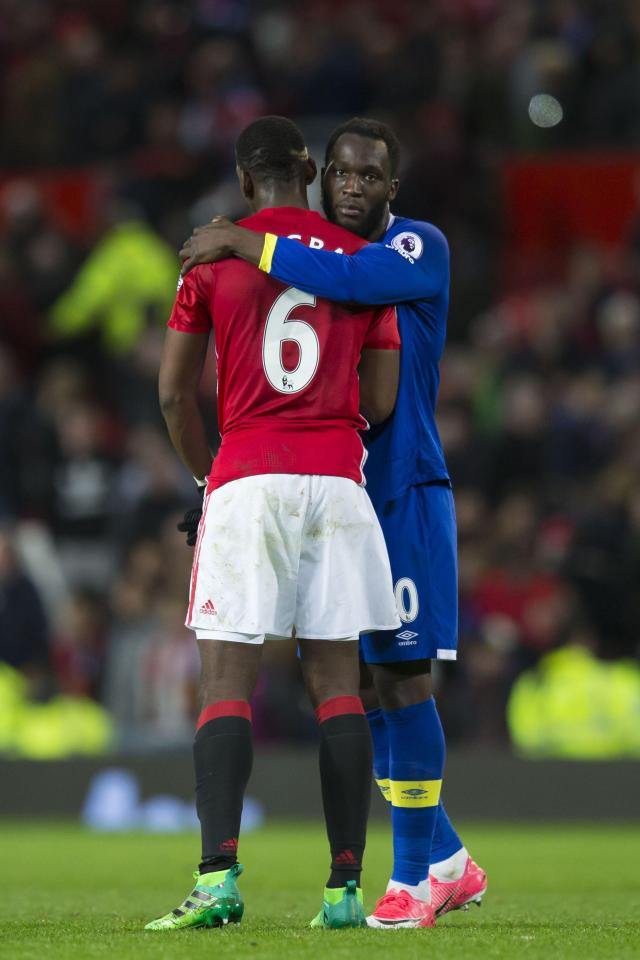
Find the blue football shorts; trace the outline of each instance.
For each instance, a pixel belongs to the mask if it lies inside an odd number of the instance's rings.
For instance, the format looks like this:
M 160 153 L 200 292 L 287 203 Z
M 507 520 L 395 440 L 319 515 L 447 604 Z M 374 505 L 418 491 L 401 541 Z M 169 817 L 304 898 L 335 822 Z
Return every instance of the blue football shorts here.
M 387 503 L 378 514 L 388 548 L 398 611 L 402 624 L 399 629 L 361 635 L 361 656 L 365 663 L 386 663 L 424 659 L 456 660 L 457 653 L 458 605 L 457 549 L 456 519 L 453 494 L 448 482 L 422 484 L 411 487 L 400 497 Z

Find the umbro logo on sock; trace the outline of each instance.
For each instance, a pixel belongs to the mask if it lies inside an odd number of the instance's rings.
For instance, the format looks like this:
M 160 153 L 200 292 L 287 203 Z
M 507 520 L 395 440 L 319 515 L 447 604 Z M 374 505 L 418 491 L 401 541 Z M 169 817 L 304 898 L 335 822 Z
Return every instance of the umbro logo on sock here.
M 216 615 L 217 611 L 215 606 L 211 600 L 207 600 L 200 608 L 200 612 L 204 614 Z

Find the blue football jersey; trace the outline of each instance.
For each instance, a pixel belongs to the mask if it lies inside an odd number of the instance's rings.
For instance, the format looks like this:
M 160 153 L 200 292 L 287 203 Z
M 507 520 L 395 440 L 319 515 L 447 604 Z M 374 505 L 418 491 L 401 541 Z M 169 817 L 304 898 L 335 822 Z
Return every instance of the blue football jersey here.
M 435 411 L 439 382 L 439 363 L 444 349 L 449 295 L 449 252 L 445 237 L 433 224 L 392 216 L 383 238 L 352 255 L 307 248 L 294 239 L 278 238 L 267 271 L 282 281 L 328 299 L 365 304 L 396 304 L 402 345 L 399 389 L 395 412 L 383 426 L 371 430 L 367 444 L 369 456 L 365 466 L 368 492 L 378 510 L 416 484 L 449 479 L 435 419 Z
M 439 366 L 445 343 L 449 295 L 449 259 L 447 243 L 442 233 L 432 224 L 394 216 L 381 243 L 397 252 L 412 266 L 425 275 L 426 283 L 421 298 L 397 304 L 398 325 L 402 344 L 399 387 L 394 414 L 380 427 L 373 427 L 367 445 L 368 457 L 365 467 L 368 491 L 375 505 L 380 508 L 386 502 L 399 496 L 411 486 L 428 481 L 449 479 L 435 417 L 435 412 L 440 379 Z M 430 270 L 423 270 L 423 262 L 430 260 Z

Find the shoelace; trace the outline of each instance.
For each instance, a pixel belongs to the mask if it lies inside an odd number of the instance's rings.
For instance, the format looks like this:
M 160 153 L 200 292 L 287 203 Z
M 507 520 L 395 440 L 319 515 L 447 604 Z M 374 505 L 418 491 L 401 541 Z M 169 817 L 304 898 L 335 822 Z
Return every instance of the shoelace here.
M 409 908 L 412 899 L 406 890 L 390 890 L 377 901 L 375 910 L 377 912 L 379 908 L 389 905 L 397 905 L 399 909 L 404 910 Z

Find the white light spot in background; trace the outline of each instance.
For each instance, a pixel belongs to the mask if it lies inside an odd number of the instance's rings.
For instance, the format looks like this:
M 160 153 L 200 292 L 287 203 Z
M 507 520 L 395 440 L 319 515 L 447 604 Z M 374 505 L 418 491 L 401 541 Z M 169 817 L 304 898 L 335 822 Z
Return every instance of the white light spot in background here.
M 528 111 L 531 120 L 537 127 L 547 128 L 555 126 L 563 119 L 563 110 L 561 105 L 555 97 L 547 94 L 539 94 L 532 97 L 530 101 Z

